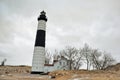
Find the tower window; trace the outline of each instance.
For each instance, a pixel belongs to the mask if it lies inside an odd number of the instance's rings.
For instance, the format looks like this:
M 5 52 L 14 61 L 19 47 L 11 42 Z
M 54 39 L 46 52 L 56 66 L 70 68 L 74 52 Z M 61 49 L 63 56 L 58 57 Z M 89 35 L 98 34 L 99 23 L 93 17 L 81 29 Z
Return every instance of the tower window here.
M 63 65 L 65 65 L 65 62 L 63 62 Z

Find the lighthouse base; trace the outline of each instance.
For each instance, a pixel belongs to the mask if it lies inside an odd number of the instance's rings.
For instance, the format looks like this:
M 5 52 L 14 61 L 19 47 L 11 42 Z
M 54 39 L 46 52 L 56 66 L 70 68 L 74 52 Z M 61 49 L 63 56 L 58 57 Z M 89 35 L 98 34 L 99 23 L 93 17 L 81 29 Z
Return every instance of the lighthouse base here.
M 40 72 L 32 71 L 31 74 L 41 74 L 45 72 Z

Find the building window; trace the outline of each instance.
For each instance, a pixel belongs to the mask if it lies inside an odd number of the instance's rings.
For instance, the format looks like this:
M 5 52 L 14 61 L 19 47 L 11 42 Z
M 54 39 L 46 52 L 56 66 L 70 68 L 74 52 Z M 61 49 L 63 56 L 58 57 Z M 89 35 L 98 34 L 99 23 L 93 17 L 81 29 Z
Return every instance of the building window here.
M 59 63 L 61 65 L 62 65 L 60 61 Z
M 65 65 L 65 62 L 63 62 L 63 65 Z

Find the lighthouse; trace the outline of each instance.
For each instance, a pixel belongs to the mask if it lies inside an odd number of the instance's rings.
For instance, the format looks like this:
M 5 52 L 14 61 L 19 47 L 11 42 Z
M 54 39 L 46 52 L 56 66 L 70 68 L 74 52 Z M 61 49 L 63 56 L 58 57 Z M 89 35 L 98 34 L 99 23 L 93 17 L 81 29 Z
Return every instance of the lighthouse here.
M 31 73 L 34 74 L 39 74 L 44 72 L 45 57 L 45 40 L 46 26 L 47 19 L 46 16 L 46 12 L 42 11 L 40 14 L 40 16 L 38 18 L 38 24 L 36 37 L 34 50 L 32 64 L 32 69 Z

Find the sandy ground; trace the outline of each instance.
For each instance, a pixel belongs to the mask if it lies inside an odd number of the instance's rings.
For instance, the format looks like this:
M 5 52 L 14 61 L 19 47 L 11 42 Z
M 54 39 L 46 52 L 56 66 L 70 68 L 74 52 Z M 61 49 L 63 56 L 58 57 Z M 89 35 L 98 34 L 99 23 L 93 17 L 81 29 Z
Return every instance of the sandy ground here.
M 29 66 L 0 66 L 0 80 L 53 80 L 51 79 L 50 79 L 48 75 L 41 75 L 37 74 L 39 75 L 31 74 L 30 75 L 31 69 L 31 67 Z
M 91 71 L 93 72 L 81 71 L 57 71 L 57 74 L 56 72 L 57 76 L 53 79 L 49 78 L 49 76 L 47 75 L 39 75 L 27 74 L 29 73 L 25 74 L 27 73 L 23 74 L 25 73 L 21 74 L 8 74 L 0 75 L 0 80 L 120 80 L 120 73 L 116 72 L 97 72 Z
M 50 79 L 48 75 L 40 75 L 26 74 L 4 74 L 6 75 L 1 75 L 0 78 L 0 80 L 53 80 L 51 79 Z
M 49 74 L 49 75 L 54 76 L 55 76 L 55 80 L 120 80 L 120 71 L 90 71 L 80 70 L 76 71 L 75 70 L 71 71 L 55 71 Z
M 100 70 L 98 71 L 99 70 L 95 71 L 97 70 L 93 71 L 81 70 L 77 70 L 65 71 L 67 70 L 56 71 L 52 72 L 47 75 L 43 75 L 37 74 L 39 75 L 33 74 L 35 75 L 31 74 L 30 75 L 31 67 L 29 66 L 0 66 L 0 80 L 120 80 L 120 69 L 119 71 L 120 66 L 117 66 L 117 68 L 113 67 L 112 67 L 107 70 L 103 71 Z M 55 78 L 50 78 L 53 77 Z

